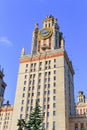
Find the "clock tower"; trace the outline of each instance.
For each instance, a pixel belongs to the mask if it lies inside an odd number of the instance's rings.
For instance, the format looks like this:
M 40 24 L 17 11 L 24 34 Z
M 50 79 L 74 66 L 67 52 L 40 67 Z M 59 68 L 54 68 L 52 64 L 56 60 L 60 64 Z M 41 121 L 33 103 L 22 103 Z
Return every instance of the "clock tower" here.
M 43 19 L 43 25 L 42 29 L 39 29 L 38 24 L 38 22 L 35 26 L 35 28 L 33 32 L 32 43 L 33 44 L 32 47 L 32 53 L 42 53 L 48 51 L 54 50 L 55 49 L 64 48 L 64 40 L 62 36 L 62 34 L 63 33 L 59 32 L 59 26 L 57 22 L 57 19 L 55 18 L 51 15 L 50 15 L 46 17 L 44 21 Z
M 51 15 L 46 17 L 43 21 L 43 26 L 40 30 L 38 23 L 36 23 L 32 36 L 32 47 L 31 54 L 27 55 L 26 54 L 25 50 L 23 47 L 20 59 L 20 64 L 19 68 L 17 86 L 13 113 L 11 130 L 17 130 L 17 120 L 19 119 L 23 119 L 27 121 L 29 116 L 35 105 L 36 100 L 38 100 L 39 105 L 43 108 L 42 109 L 44 116 L 43 127 L 47 130 L 53 130 L 51 129 L 60 130 L 70 130 L 69 125 L 69 116 L 73 115 L 75 114 L 74 99 L 74 87 L 73 78 L 74 72 L 72 64 L 68 57 L 68 56 L 64 47 L 64 40 L 62 34 L 59 29 L 59 25 L 58 24 L 57 19 Z

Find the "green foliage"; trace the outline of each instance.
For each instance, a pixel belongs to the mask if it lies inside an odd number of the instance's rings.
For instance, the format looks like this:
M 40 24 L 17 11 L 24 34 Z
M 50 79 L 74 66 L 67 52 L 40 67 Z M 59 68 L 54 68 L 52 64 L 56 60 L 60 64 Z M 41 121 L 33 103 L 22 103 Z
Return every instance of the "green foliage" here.
M 36 106 L 35 107 L 31 113 L 29 117 L 29 121 L 27 122 L 25 127 L 26 129 L 27 130 L 38 130 L 36 129 L 41 130 L 43 129 L 42 121 L 43 123 L 43 114 L 41 110 L 41 107 L 39 106 L 37 100 L 36 102 Z
M 25 128 L 25 123 L 24 119 L 20 119 L 20 121 L 19 119 L 17 124 L 18 128 L 17 130 L 23 130 L 24 126 Z
M 16 130 L 44 130 L 43 126 L 42 122 L 43 124 L 43 113 L 40 106 L 39 107 L 37 100 L 36 103 L 35 107 L 30 114 L 29 119 L 26 123 L 24 120 L 25 119 L 18 120 L 18 125 L 17 123 L 18 129 Z
M 82 128 L 82 130 L 87 130 L 84 128 Z

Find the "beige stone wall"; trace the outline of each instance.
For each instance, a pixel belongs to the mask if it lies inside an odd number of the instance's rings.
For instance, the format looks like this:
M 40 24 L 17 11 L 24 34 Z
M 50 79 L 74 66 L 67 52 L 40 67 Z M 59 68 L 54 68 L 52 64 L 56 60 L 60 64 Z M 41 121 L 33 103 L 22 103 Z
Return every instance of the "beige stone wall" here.
M 11 130 L 12 117 L 13 111 L 13 106 L 7 105 L 5 105 L 1 107 L 0 110 L 0 130 Z
M 17 87 L 15 99 L 13 115 L 12 123 L 12 127 L 11 130 L 16 130 L 17 128 L 17 119 L 20 119 L 20 116 L 26 120 L 27 120 L 30 113 L 30 109 L 35 106 L 35 101 L 37 98 L 41 106 L 42 106 L 45 117 L 44 120 L 44 124 L 46 128 L 51 129 L 53 128 L 53 122 L 55 122 L 56 129 L 65 130 L 69 130 L 69 101 L 68 99 L 69 97 L 65 95 L 69 95 L 68 92 L 68 87 L 66 88 L 64 87 L 68 85 L 68 78 L 66 74 L 66 83 L 65 80 L 65 69 L 67 65 L 68 70 L 69 68 L 68 63 L 67 64 L 64 62 L 65 56 L 63 48 L 62 50 L 58 49 L 58 50 L 51 52 L 53 51 L 50 52 L 38 55 L 33 55 L 33 56 L 32 60 L 27 59 L 28 57 L 24 57 L 20 59 L 21 63 L 20 64 L 18 75 Z M 48 83 L 51 86 L 49 87 L 48 88 Z M 29 57 L 30 59 L 31 55 L 29 55 Z M 55 104 L 54 108 L 53 105 L 53 104 Z M 33 82 L 34 80 L 34 84 L 33 86 Z M 25 91 L 23 90 L 25 87 Z M 42 57 L 46 56 L 45 57 L 45 58 Z M 35 77 L 32 76 L 36 75 L 35 76 Z M 24 101 L 24 103 L 21 102 Z M 37 59 L 39 58 L 40 60 Z M 41 66 L 40 64 L 41 61 Z M 50 71 L 50 76 L 49 74 Z M 55 83 L 56 85 L 53 84 Z M 55 101 L 54 99 L 55 96 Z M 48 100 L 49 97 L 49 102 Z M 41 73 L 41 77 L 40 75 Z M 34 86 L 34 90 L 33 88 Z M 23 95 L 24 93 L 24 97 Z M 29 104 L 28 102 L 29 100 Z
M 70 117 L 70 130 L 75 130 L 77 127 L 78 129 L 79 130 L 83 129 L 81 128 L 85 128 L 85 130 L 87 130 L 87 117 Z

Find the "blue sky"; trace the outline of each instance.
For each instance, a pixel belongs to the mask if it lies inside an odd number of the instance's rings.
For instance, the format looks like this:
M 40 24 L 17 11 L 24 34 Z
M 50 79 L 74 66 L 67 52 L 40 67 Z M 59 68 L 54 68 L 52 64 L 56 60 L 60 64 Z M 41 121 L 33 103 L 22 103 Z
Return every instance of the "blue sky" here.
M 27 55 L 31 52 L 32 34 L 32 32 L 34 28 L 35 23 L 38 22 L 41 29 L 42 25 L 42 21 L 47 15 L 51 14 L 58 19 L 58 22 L 60 26 L 60 31 L 62 31 L 65 39 L 65 46 L 68 54 L 73 64 L 75 72 L 74 80 L 75 90 L 75 99 L 77 96 L 77 92 L 82 89 L 87 96 L 87 0 L 35 0 L 0 0 L 0 64 L 4 69 L 5 76 L 4 80 L 6 81 L 7 85 L 6 91 L 5 94 L 5 103 L 7 99 L 8 100 L 13 104 L 15 95 L 17 79 L 18 70 L 19 66 L 19 59 L 21 52 L 22 47 L 25 47 Z

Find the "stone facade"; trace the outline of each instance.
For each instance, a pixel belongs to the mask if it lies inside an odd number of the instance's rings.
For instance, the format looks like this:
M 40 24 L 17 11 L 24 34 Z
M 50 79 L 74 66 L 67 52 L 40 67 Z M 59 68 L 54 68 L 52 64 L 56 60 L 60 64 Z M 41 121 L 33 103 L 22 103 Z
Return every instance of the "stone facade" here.
M 13 106 L 8 103 L 3 105 L 2 105 L 0 109 L 0 130 L 11 130 L 12 117 L 13 111 Z
M 69 60 L 68 56 L 64 47 L 65 42 L 64 41 L 62 34 L 59 29 L 59 26 L 56 19 L 52 16 L 47 16 L 45 20 L 43 20 L 43 27 L 40 31 L 37 23 L 35 26 L 35 28 L 33 32 L 32 41 L 32 50 L 30 55 L 26 55 L 25 49 L 23 47 L 20 59 L 20 63 L 18 75 L 17 87 L 14 106 L 11 130 L 17 130 L 17 119 L 23 119 L 27 120 L 30 113 L 35 104 L 36 98 L 43 109 L 44 115 L 44 119 L 43 126 L 44 126 L 46 130 L 52 130 L 54 126 L 56 130 L 70 130 L 69 125 L 69 116 L 71 115 L 75 115 L 74 92 L 74 87 L 73 78 L 74 72 L 71 61 Z

